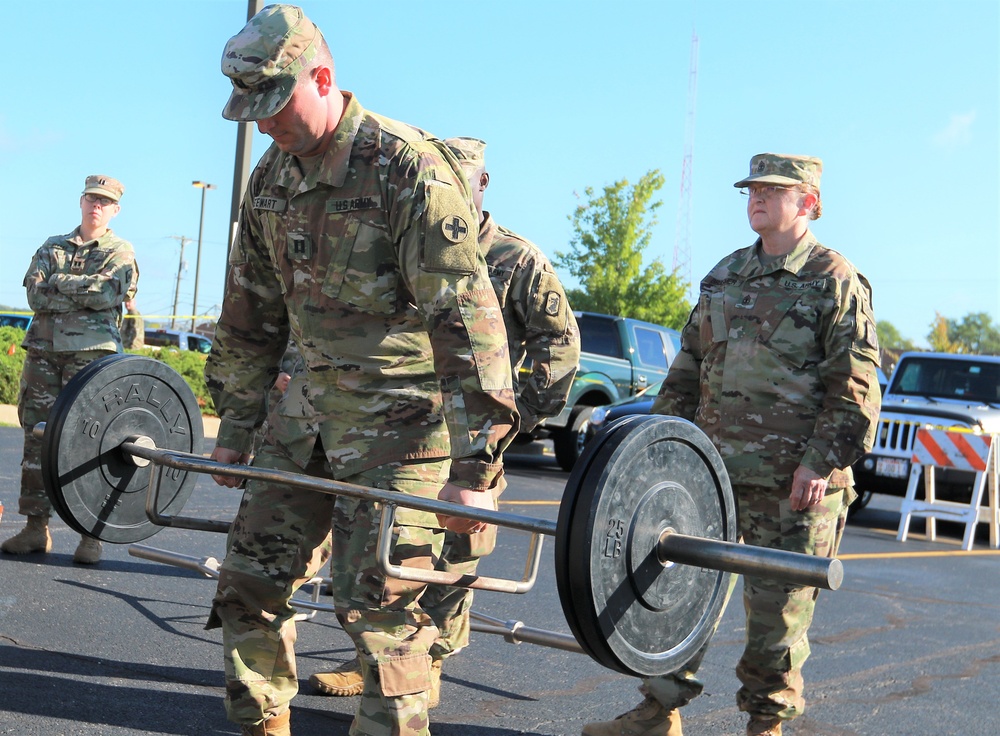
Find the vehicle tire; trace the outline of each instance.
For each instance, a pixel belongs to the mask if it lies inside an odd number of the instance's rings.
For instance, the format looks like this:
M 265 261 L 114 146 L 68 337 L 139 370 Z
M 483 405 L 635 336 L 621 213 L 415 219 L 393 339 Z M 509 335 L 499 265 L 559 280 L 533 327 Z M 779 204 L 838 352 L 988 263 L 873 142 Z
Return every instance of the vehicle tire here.
M 595 407 L 583 406 L 574 410 L 567 425 L 554 434 L 553 442 L 556 459 L 561 468 L 567 472 L 571 471 L 582 452 L 588 438 L 589 419 Z
M 848 506 L 848 518 L 850 519 L 867 506 L 871 500 L 873 495 L 872 491 L 866 490 L 856 489 L 858 496 L 856 500 Z

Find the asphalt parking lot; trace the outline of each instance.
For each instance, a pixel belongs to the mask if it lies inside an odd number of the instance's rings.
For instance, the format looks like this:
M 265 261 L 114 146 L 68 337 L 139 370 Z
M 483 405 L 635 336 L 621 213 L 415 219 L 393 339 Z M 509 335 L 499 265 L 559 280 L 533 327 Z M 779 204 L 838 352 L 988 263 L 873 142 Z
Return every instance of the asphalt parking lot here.
M 94 569 L 71 564 L 77 535 L 60 521 L 54 524 L 54 551 L 48 556 L 0 557 L 0 732 L 25 735 L 235 734 L 222 711 L 221 642 L 218 632 L 203 629 L 214 584 L 198 573 L 131 556 L 127 545 L 105 545 L 105 559 Z M 924 735 L 988 736 L 998 731 L 992 705 L 1000 698 L 1000 627 L 997 558 L 982 527 L 973 552 L 961 552 L 959 529 L 944 526 L 936 543 L 925 540 L 918 521 L 906 543 L 896 542 L 899 499 L 878 496 L 849 525 L 841 551 L 846 579 L 840 591 L 821 593 L 811 639 L 812 656 L 805 668 L 809 712 L 785 730 L 789 735 Z M 583 655 L 528 644 L 512 645 L 497 636 L 475 633 L 471 647 L 445 665 L 441 706 L 432 712 L 432 731 L 436 736 L 481 735 L 486 736 L 578 734 L 584 723 L 613 717 L 638 702 L 635 679 L 607 670 Z M 299 625 L 298 651 L 301 692 L 293 704 L 293 734 L 347 734 L 355 701 L 312 695 L 305 681 L 310 673 L 335 666 L 351 656 L 351 643 L 330 614 L 321 613 Z M 702 669 L 706 693 L 685 709 L 685 735 L 742 735 L 745 722 L 733 704 L 738 683 L 732 671 L 742 647 L 742 612 L 738 596 L 725 614 Z M 510 457 L 503 510 L 554 520 L 567 476 L 544 454 Z M 528 594 L 477 593 L 475 609 L 501 620 L 517 619 L 537 628 L 568 632 L 556 590 L 549 540 L 537 584 Z M 0 427 L 0 500 L 6 508 L 0 524 L 0 539 L 19 530 L 24 520 L 16 514 L 21 435 L 17 427 Z M 223 535 L 165 528 L 143 544 L 199 558 L 223 556 Z M 228 518 L 238 504 L 238 494 L 220 489 L 203 476 L 184 510 L 185 515 Z M 497 551 L 484 563 L 483 574 L 519 578 L 524 569 L 525 536 L 502 531 Z

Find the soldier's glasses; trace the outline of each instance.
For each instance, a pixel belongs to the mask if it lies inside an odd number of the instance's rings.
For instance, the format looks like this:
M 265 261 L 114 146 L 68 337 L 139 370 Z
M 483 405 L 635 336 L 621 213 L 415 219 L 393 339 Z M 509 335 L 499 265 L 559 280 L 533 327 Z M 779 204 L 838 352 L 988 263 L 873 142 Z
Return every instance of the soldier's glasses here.
M 85 200 L 93 204 L 100 204 L 102 208 L 114 204 L 116 204 L 115 200 L 95 194 L 89 193 L 84 195 Z
M 796 191 L 795 188 L 770 185 L 772 186 L 766 186 L 742 188 L 738 191 L 745 197 L 762 197 L 766 199 L 772 198 L 783 192 L 790 191 Z

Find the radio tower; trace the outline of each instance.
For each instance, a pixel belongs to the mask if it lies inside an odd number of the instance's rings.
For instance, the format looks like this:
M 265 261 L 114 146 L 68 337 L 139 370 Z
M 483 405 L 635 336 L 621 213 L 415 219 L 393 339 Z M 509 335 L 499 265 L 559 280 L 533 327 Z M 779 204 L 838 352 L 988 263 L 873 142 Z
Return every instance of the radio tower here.
M 675 238 L 673 265 L 674 272 L 681 281 L 689 285 L 689 290 L 693 291 L 691 270 L 690 232 L 692 201 L 692 174 L 695 122 L 697 76 L 698 38 L 693 29 L 692 33 L 687 111 L 685 129 L 684 154 L 681 173 L 680 192 Z

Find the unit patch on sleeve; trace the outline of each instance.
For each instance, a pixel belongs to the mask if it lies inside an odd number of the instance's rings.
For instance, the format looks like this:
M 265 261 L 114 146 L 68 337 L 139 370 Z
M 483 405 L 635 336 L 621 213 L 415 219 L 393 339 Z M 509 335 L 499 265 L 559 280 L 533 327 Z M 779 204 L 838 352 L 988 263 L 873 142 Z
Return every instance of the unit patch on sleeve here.
M 477 260 L 482 258 L 478 244 L 477 233 L 470 225 L 471 211 L 465 199 L 455 188 L 439 186 L 426 186 L 426 208 L 423 219 L 423 233 L 420 263 L 423 270 L 430 272 L 464 274 L 471 274 L 476 270 Z

